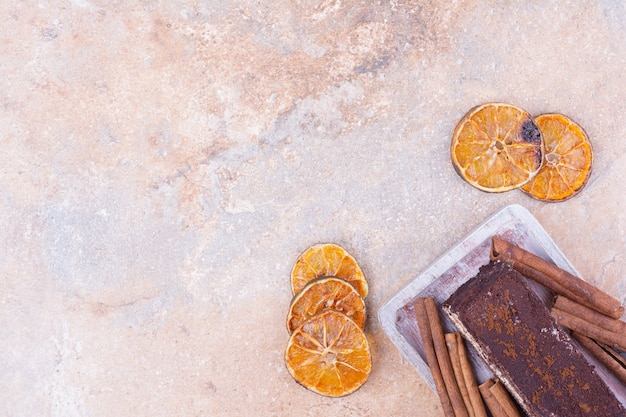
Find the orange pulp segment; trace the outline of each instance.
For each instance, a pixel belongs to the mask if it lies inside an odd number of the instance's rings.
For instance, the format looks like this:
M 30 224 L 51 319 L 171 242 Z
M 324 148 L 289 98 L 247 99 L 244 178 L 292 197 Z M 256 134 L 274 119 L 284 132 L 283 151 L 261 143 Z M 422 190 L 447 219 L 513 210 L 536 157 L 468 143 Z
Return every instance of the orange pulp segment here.
M 346 281 L 342 279 L 334 277 L 325 277 L 312 280 L 292 300 L 287 317 L 287 328 L 290 333 L 300 326 L 303 322 L 321 312 L 328 309 L 340 312 L 351 318 L 360 328 L 364 328 L 365 318 L 366 320 L 365 302 L 356 289 Z
M 487 103 L 471 109 L 456 126 L 451 143 L 451 157 L 454 168 L 463 179 L 478 189 L 489 192 L 504 192 L 521 186 L 533 178 L 539 170 L 543 161 L 543 144 L 541 133 L 528 112 L 512 105 L 501 103 Z
M 358 389 L 367 379 L 371 370 L 371 355 L 369 345 L 365 335 L 360 327 L 353 321 L 342 313 L 328 310 L 309 319 L 293 332 L 285 352 L 285 363 L 289 372 L 296 381 L 309 390 L 326 396 L 337 397 L 343 396 L 351 393 Z
M 326 243 L 315 245 L 307 249 L 297 260 L 291 272 L 291 280 L 292 290 L 294 295 L 301 291 L 307 283 L 316 278 L 332 276 L 344 279 L 354 286 L 362 297 L 365 298 L 368 292 L 368 284 L 360 267 L 354 258 L 343 248 L 334 244 Z
M 546 114 L 535 117 L 535 122 L 542 132 L 545 145 L 544 165 L 533 179 L 522 187 L 523 192 L 537 199 L 549 202 L 562 201 L 573 197 L 582 189 L 589 179 L 592 170 L 593 150 L 586 132 L 576 123 L 566 116 L 559 114 Z

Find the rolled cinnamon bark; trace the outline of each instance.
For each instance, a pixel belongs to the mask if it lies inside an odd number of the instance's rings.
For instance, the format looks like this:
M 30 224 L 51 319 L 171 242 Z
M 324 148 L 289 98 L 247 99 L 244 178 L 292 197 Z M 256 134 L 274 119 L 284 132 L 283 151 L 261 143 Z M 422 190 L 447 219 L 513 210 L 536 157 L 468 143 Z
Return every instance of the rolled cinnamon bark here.
M 624 384 L 626 384 L 626 370 L 611 354 L 607 353 L 604 349 L 591 339 L 577 332 L 572 332 L 572 337 L 578 341 L 584 348 Z
M 506 389 L 502 383 L 498 380 L 488 388 L 489 390 L 496 399 L 503 410 L 507 416 L 512 417 L 522 417 L 515 404 L 515 403 Z
M 571 330 L 593 339 L 599 342 L 604 343 L 610 346 L 621 350 L 626 351 L 626 334 L 615 333 L 567 312 L 558 309 L 553 307 L 551 311 L 552 316 L 556 319 L 557 323 Z
M 581 304 L 575 302 L 563 296 L 559 295 L 554 300 L 553 307 L 571 314 L 612 332 L 620 334 L 626 334 L 626 322 L 606 316 Z
M 624 308 L 618 300 L 590 284 L 553 264 L 497 236 L 493 236 L 490 256 L 491 260 L 502 260 L 510 263 L 512 267 L 529 278 L 535 280 L 550 289 L 592 309 L 615 319 L 619 318 L 624 312 Z
M 464 403 L 468 413 L 469 417 L 475 417 L 467 386 L 464 377 L 459 352 L 458 341 L 457 337 L 458 333 L 445 333 L 445 339 L 455 378 L 461 394 Z
M 597 343 L 610 355 L 625 369 L 626 369 L 626 357 L 622 356 L 618 351 L 605 344 L 599 342 L 595 342 Z
M 495 379 L 490 379 L 485 382 L 479 386 L 479 389 L 483 399 L 493 417 L 509 417 L 501 406 L 498 400 L 494 396 L 489 388 L 495 384 Z
M 454 335 L 456 350 L 459 359 L 460 371 L 462 375 L 463 381 L 469 400 L 470 405 L 467 406 L 470 416 L 479 417 L 487 417 L 486 409 L 476 382 L 472 368 L 462 336 L 459 332 L 451 333 Z M 447 334 L 445 339 L 448 339 Z M 458 384 L 461 388 L 461 383 Z
M 453 407 L 448 394 L 440 366 L 437 357 L 434 346 L 430 323 L 424 301 L 424 298 L 417 298 L 414 303 L 414 308 L 425 356 L 432 375 L 436 390 L 438 394 L 444 415 L 447 417 L 456 417 Z
M 428 317 L 431 328 L 431 332 L 434 346 L 437 358 L 449 397 L 456 417 L 469 417 L 468 413 L 459 388 L 454 375 L 454 372 L 446 344 L 443 328 L 440 320 L 439 311 L 433 298 L 429 297 L 424 299 L 424 304 Z
M 479 386 L 479 389 L 487 406 L 493 417 L 522 417 L 509 393 L 499 379 L 492 378 Z

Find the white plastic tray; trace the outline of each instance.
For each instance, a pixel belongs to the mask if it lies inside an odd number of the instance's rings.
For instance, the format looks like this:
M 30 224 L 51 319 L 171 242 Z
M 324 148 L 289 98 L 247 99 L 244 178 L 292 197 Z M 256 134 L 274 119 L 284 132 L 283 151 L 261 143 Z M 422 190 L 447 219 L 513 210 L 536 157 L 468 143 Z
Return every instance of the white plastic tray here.
M 480 267 L 489 262 L 489 255 L 492 236 L 497 235 L 551 262 L 575 275 L 580 276 L 568 260 L 536 219 L 525 209 L 518 205 L 509 205 L 487 219 L 383 305 L 379 311 L 379 319 L 386 334 L 409 362 L 429 385 L 435 391 L 434 383 L 424 355 L 413 307 L 413 300 L 418 297 L 433 297 L 438 304 L 443 302 L 463 283 L 477 274 Z M 600 375 L 626 407 L 626 388 L 611 374 L 594 359 L 585 353 L 589 362 L 595 365 Z M 470 356 L 478 382 L 482 383 L 494 375 L 468 344 Z M 531 283 L 538 295 L 548 304 L 551 294 L 541 286 Z M 456 330 L 453 324 L 442 313 L 442 322 L 447 333 Z

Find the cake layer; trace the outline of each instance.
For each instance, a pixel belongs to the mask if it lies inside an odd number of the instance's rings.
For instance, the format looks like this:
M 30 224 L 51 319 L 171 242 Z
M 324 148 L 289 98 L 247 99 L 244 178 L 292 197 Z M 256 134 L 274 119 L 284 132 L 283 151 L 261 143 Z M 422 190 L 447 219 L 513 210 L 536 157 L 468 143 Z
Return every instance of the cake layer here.
M 576 347 L 567 333 L 555 322 L 546 306 L 528 285 L 524 277 L 505 263 L 493 262 L 482 267 L 477 275 L 458 288 L 443 305 L 444 310 L 494 372 L 499 377 L 529 416 L 544 417 L 552 416 L 565 417 L 626 417 L 626 411 L 604 382 Z

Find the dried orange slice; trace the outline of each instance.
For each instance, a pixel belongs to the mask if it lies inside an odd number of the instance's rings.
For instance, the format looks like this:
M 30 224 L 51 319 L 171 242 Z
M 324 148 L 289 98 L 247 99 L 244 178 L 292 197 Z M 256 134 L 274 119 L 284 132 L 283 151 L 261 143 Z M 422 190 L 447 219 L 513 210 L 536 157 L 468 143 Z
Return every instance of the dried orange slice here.
M 559 114 L 546 114 L 535 117 L 535 122 L 541 131 L 545 144 L 545 158 L 544 165 L 533 179 L 522 187 L 523 192 L 537 199 L 550 202 L 561 201 L 568 199 L 576 195 L 582 189 L 589 179 L 592 170 L 593 150 L 586 132 L 576 123 L 566 116 Z
M 543 160 L 543 143 L 540 131 L 527 111 L 511 105 L 502 103 L 488 103 L 473 108 L 464 116 L 455 128 L 451 145 L 451 158 L 455 169 L 462 178 L 478 189 L 489 192 L 504 192 L 521 186 L 534 177 L 541 167 Z
M 300 326 L 303 322 L 321 312 L 328 309 L 340 312 L 351 318 L 360 328 L 364 327 L 366 317 L 365 304 L 363 299 L 355 288 L 345 280 L 334 277 L 324 277 L 315 279 L 307 284 L 292 300 L 287 317 L 287 328 L 290 333 Z
M 292 290 L 294 295 L 301 291 L 308 282 L 316 278 L 332 276 L 344 279 L 354 286 L 362 297 L 365 298 L 368 292 L 368 285 L 366 280 L 360 267 L 354 258 L 343 248 L 335 244 L 326 243 L 315 245 L 307 249 L 297 260 L 291 272 L 291 280 Z
M 342 313 L 328 310 L 309 319 L 293 332 L 285 352 L 285 363 L 289 372 L 296 381 L 311 391 L 327 396 L 338 397 L 352 393 L 360 387 L 367 379 L 371 370 L 371 354 L 367 339 L 361 328 L 353 321 Z

